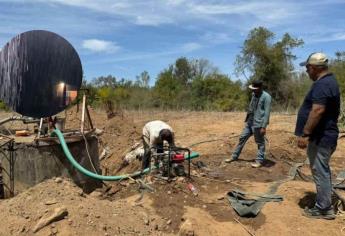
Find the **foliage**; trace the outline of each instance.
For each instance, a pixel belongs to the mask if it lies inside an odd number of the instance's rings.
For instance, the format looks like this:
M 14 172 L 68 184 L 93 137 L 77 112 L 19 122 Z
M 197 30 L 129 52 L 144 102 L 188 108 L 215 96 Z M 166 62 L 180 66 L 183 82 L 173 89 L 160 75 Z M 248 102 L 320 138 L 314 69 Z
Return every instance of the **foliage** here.
M 140 75 L 136 76 L 136 84 L 138 87 L 142 87 L 147 88 L 149 87 L 150 76 L 148 72 L 147 71 L 143 71 Z
M 154 99 L 154 103 L 156 107 L 171 108 L 177 108 L 178 106 L 179 101 L 180 93 L 183 87 L 182 81 L 177 79 L 174 73 L 174 69 L 171 65 L 168 69 L 166 69 L 158 75 L 158 79 L 153 90 Z
M 292 61 L 296 58 L 291 52 L 293 48 L 303 45 L 303 40 L 292 38 L 288 33 L 284 34 L 281 40 L 274 43 L 273 41 L 274 37 L 274 33 L 263 27 L 262 27 L 252 29 L 244 42 L 241 52 L 237 57 L 235 62 L 237 74 L 245 74 L 249 72 L 250 74 L 249 78 L 247 78 L 249 83 L 253 80 L 262 80 L 270 94 L 272 95 L 274 101 L 280 104 L 287 100 L 286 91 L 287 87 L 281 85 L 289 85 L 287 81 L 292 80 L 291 71 L 293 71 L 293 66 Z
M 10 110 L 8 106 L 2 101 L 0 99 L 0 110 L 9 111 Z
M 341 114 L 340 121 L 343 127 L 345 126 L 345 79 L 345 51 L 343 52 L 336 52 L 336 57 L 335 59 L 330 61 L 330 69 L 335 75 L 338 82 L 340 88 L 341 100 L 342 100 L 341 107 Z
M 343 102 L 345 98 L 345 51 L 343 52 L 338 52 L 336 53 L 336 57 L 335 59 L 330 61 L 330 69 L 335 75 L 338 81 L 340 87 L 340 91 L 342 96 Z
M 232 82 L 228 76 L 219 74 L 213 74 L 205 77 L 206 78 L 199 77 L 194 80 L 192 84 L 193 104 L 193 108 L 196 110 L 212 110 L 229 111 L 240 110 L 244 109 L 246 98 L 244 91 L 241 91 L 241 82 L 235 82 L 237 83 Z

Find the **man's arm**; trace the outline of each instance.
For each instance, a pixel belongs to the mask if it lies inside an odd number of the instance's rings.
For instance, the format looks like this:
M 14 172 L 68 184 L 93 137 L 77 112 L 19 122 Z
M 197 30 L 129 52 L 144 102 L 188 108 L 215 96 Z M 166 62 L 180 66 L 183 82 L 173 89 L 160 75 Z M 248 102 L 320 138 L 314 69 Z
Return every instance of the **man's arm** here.
M 173 131 L 170 132 L 172 132 L 171 143 L 168 144 L 172 147 L 175 147 L 175 135 Z
M 264 106 L 265 112 L 263 120 L 261 127 L 265 129 L 269 122 L 270 113 L 271 109 L 271 96 L 267 96 L 265 100 L 265 102 Z
M 271 109 L 271 96 L 267 96 L 265 100 L 264 107 L 265 112 L 264 114 L 263 123 L 262 121 L 261 126 L 260 133 L 263 135 L 267 134 L 266 133 L 266 128 L 269 122 L 270 113 Z
M 310 135 L 319 122 L 322 116 L 325 111 L 325 105 L 317 104 L 314 103 L 308 117 L 308 119 L 305 126 L 304 125 L 303 133 L 306 135 Z
M 325 111 L 325 105 L 318 104 L 314 103 L 310 112 L 306 123 L 303 130 L 303 136 L 298 137 L 297 142 L 298 147 L 301 148 L 306 148 L 308 144 L 309 140 L 309 137 L 308 137 L 313 131 L 319 122 L 322 116 L 322 115 Z

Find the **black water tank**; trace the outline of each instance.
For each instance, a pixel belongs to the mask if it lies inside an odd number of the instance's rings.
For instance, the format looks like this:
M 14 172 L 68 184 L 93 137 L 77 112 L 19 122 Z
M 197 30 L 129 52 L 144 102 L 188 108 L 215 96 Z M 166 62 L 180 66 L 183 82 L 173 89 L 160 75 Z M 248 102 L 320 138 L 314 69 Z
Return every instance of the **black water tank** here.
M 38 118 L 51 116 L 63 111 L 66 107 L 76 96 L 77 92 L 80 88 L 82 80 L 82 68 L 80 59 L 76 51 L 70 43 L 62 37 L 52 32 L 41 30 L 33 30 L 18 35 L 5 45 L 0 52 L 0 100 L 4 101 L 11 109 L 23 115 Z

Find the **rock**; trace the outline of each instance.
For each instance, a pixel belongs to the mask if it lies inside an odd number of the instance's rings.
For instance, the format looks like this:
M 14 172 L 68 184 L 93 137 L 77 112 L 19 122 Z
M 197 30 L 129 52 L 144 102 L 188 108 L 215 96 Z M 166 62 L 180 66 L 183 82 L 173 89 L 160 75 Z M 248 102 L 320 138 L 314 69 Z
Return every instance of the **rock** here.
M 150 220 L 148 218 L 144 218 L 144 223 L 145 225 L 149 225 L 150 224 Z
M 64 207 L 60 207 L 53 210 L 55 211 L 52 214 L 52 215 L 46 217 L 42 217 L 33 229 L 34 234 L 35 233 L 39 231 L 39 230 L 52 223 L 53 222 L 55 222 L 64 219 L 64 217 L 68 215 L 68 212 L 66 208 Z
M 223 200 L 225 198 L 222 194 L 222 196 L 218 196 L 217 199 L 218 200 Z
M 168 191 L 167 194 L 170 195 L 171 193 L 171 191 Z
M 54 200 L 49 200 L 44 203 L 46 205 L 52 205 L 58 203 L 58 201 Z
M 128 187 L 129 185 L 129 183 L 121 181 L 119 184 L 124 187 Z
M 56 183 L 62 183 L 63 181 L 61 177 L 56 177 L 55 180 Z
M 180 183 L 185 182 L 185 178 L 183 177 L 179 177 L 175 180 L 178 182 L 182 182 Z
M 157 223 L 154 228 L 155 230 L 159 230 L 159 227 Z
M 51 230 L 52 234 L 56 235 L 58 233 L 58 229 L 56 228 L 52 228 Z
M 207 205 L 205 205 L 201 206 L 205 209 L 207 208 Z
M 170 218 L 167 222 L 167 225 L 169 225 L 173 222 L 172 221 Z
M 104 131 L 101 129 L 96 128 L 94 131 L 95 134 L 98 135 L 102 135 Z
M 98 198 L 102 197 L 102 193 L 98 191 L 93 191 L 93 192 L 89 194 L 89 196 L 94 198 Z
M 194 226 L 190 220 L 188 219 L 186 220 L 185 221 L 185 222 L 181 225 L 179 233 L 180 236 L 194 236 L 195 234 Z
M 26 231 L 26 227 L 24 226 L 22 226 L 20 230 L 21 234 L 22 233 Z
M 197 171 L 193 170 L 191 171 L 191 175 L 195 176 L 199 176 L 199 173 Z
M 78 193 L 79 196 L 84 197 L 85 197 L 85 192 L 84 194 L 83 190 L 80 190 Z

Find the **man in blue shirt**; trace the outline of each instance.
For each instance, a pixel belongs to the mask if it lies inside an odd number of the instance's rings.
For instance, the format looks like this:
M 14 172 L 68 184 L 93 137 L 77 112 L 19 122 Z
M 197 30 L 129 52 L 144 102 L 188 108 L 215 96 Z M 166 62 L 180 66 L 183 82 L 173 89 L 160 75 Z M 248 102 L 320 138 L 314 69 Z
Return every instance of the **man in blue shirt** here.
M 307 152 L 313 177 L 315 182 L 317 191 L 315 205 L 313 208 L 305 210 L 304 215 L 311 218 L 335 219 L 335 216 L 331 201 L 332 188 L 331 177 L 331 171 L 329 166 L 329 162 L 332 154 L 336 149 L 338 136 L 339 132 L 337 124 L 340 111 L 340 96 L 339 87 L 333 74 L 328 71 L 328 60 L 326 55 L 322 53 L 313 53 L 308 57 L 307 61 L 300 64 L 302 66 L 306 66 L 306 71 L 310 78 L 314 82 L 310 90 L 306 96 L 302 105 L 299 110 L 296 124 L 295 135 L 298 135 L 297 144 L 299 148 L 307 148 Z
M 262 81 L 255 81 L 248 87 L 253 91 L 251 100 L 245 121 L 246 123 L 245 127 L 239 139 L 239 143 L 233 153 L 231 159 L 225 159 L 225 162 L 228 163 L 238 160 L 240 154 L 245 144 L 249 138 L 253 135 L 258 146 L 258 151 L 256 161 L 251 166 L 255 168 L 261 167 L 265 158 L 265 140 L 266 128 L 269 123 L 270 112 L 271 108 L 271 96 L 267 92 L 263 91 L 263 85 Z

